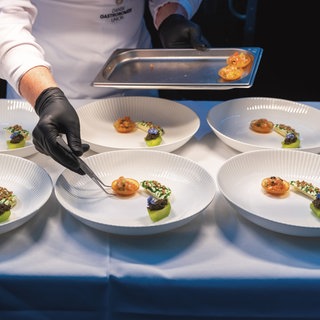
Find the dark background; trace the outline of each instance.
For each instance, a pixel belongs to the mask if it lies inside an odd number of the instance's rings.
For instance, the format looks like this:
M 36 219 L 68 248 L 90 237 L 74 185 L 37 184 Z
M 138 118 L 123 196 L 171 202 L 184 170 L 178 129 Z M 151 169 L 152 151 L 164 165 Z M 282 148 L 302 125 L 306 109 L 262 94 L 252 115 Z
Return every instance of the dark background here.
M 320 54 L 317 48 L 319 44 L 318 27 L 319 16 L 317 8 L 318 4 L 317 0 L 294 1 L 290 0 L 204 0 L 193 20 L 201 26 L 204 35 L 209 41 L 213 47 L 240 47 L 253 46 L 260 47 L 264 50 L 260 64 L 253 86 L 247 89 L 215 90 L 161 90 L 160 95 L 165 98 L 180 100 L 226 100 L 234 98 L 256 96 L 271 97 L 302 101 L 320 100 L 318 84 L 318 78 L 320 74 Z M 150 17 L 147 13 L 146 18 L 153 37 L 154 47 L 159 47 L 159 40 L 150 23 Z M 0 97 L 5 97 L 5 81 L 0 81 Z

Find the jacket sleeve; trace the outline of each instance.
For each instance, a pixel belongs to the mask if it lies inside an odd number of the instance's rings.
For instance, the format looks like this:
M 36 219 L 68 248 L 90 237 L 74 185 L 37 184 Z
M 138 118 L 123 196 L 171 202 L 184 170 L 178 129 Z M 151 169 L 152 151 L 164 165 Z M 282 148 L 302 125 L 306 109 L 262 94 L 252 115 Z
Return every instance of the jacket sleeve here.
M 35 20 L 37 14 L 37 10 L 30 0 L 1 0 L 0 4 L 0 78 L 6 80 L 19 94 L 19 82 L 22 76 L 29 70 L 36 66 L 45 66 L 50 68 L 50 64 L 45 61 L 43 49 L 36 43 L 35 39 L 32 35 L 32 26 Z
M 171 1 L 165 0 L 149 0 L 149 6 L 151 14 L 153 18 L 155 21 L 155 17 L 159 8 L 165 4 L 171 2 L 178 3 L 184 7 L 188 15 L 188 17 L 190 20 L 197 11 L 202 2 L 202 0 L 169 0 Z

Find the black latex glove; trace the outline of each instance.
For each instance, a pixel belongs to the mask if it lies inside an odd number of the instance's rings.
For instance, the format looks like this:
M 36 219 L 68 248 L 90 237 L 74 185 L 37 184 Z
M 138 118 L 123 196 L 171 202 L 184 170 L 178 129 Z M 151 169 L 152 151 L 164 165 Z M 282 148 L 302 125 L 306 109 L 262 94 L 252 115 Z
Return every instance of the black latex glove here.
M 42 153 L 52 157 L 56 161 L 67 168 L 82 175 L 86 174 L 80 169 L 77 156 L 81 156 L 85 152 L 89 150 L 89 145 L 81 143 L 80 134 L 80 127 L 78 115 L 62 91 L 58 87 L 53 87 L 44 90 L 39 96 L 36 101 L 35 110 L 39 117 L 39 121 L 33 131 L 33 142 L 37 150 Z M 56 140 L 60 134 L 65 134 L 70 148 L 72 149 L 73 153 L 67 151 L 58 144 Z
M 198 25 L 179 14 L 172 14 L 165 19 L 160 25 L 158 31 L 160 40 L 164 48 L 194 48 L 200 50 L 205 50 L 205 48 L 210 47 L 209 43 L 202 35 L 200 27 Z

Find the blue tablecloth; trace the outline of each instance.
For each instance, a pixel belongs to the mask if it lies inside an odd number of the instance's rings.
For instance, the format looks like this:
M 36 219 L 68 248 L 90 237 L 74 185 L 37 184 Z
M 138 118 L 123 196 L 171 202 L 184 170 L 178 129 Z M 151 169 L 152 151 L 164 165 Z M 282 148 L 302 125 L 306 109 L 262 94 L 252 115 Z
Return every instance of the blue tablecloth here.
M 37 215 L 24 225 L 10 232 L 0 235 L 0 320 L 27 320 L 60 319 L 94 320 L 111 319 L 118 320 L 238 319 L 320 319 L 320 253 L 319 238 L 309 238 L 289 236 L 266 230 L 242 218 L 226 201 L 219 191 L 213 201 L 204 212 L 185 226 L 165 233 L 149 236 L 127 236 L 113 235 L 92 229 L 75 219 L 61 207 L 53 195 Z M 207 113 L 218 101 L 180 101 L 197 112 L 201 121 L 201 128 L 188 143 L 174 152 L 197 162 L 215 177 L 224 161 L 238 153 L 219 140 L 210 129 L 206 121 Z M 28 158 L 46 169 L 55 181 L 63 169 L 59 164 L 38 153 Z M 320 108 L 320 102 L 304 102 L 315 107 Z M 78 107 L 88 101 L 72 101 Z

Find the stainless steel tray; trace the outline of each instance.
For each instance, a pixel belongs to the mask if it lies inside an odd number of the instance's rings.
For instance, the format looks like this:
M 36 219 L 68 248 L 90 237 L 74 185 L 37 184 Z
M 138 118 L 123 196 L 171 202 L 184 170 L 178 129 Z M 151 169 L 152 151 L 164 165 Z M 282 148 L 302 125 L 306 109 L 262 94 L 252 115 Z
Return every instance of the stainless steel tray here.
M 208 89 L 217 89 L 215 90 L 238 88 L 248 88 L 252 86 L 262 55 L 263 49 L 258 47 L 248 47 L 244 48 L 215 48 L 202 51 L 191 49 L 119 49 L 114 52 L 97 75 L 92 84 L 94 87 L 108 87 L 128 89 L 197 89 L 201 90 Z M 223 81 L 218 74 L 218 70 L 226 65 L 226 59 L 236 51 L 250 54 L 253 61 L 250 65 L 246 67 L 242 78 L 235 81 Z

